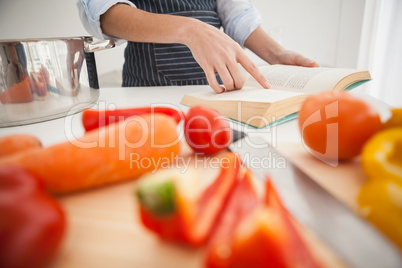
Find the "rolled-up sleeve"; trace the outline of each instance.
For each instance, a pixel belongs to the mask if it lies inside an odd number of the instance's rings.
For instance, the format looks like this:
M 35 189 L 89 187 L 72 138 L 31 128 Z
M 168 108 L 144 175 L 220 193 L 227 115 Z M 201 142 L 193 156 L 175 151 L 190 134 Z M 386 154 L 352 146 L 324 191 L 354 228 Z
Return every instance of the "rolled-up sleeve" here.
M 103 33 L 101 28 L 100 21 L 100 16 L 106 12 L 109 8 L 118 3 L 124 3 L 134 7 L 136 6 L 132 2 L 124 0 L 77 0 L 76 3 L 77 9 L 78 7 L 79 16 L 84 27 L 88 33 L 97 38 L 102 40 L 105 39 L 113 39 L 117 45 L 125 42 L 127 40 L 120 39 L 116 37 L 107 35 Z
M 250 35 L 262 22 L 261 17 L 258 11 L 252 4 L 250 0 L 217 0 L 217 10 L 225 32 L 228 35 L 242 46 Z

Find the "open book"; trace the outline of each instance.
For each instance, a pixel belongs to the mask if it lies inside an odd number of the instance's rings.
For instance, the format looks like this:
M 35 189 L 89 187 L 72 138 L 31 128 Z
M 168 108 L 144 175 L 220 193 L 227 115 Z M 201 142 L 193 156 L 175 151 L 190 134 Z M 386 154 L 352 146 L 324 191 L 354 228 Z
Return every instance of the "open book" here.
M 204 105 L 218 110 L 221 114 L 230 118 L 258 128 L 295 118 L 303 102 L 309 95 L 318 93 L 324 91 L 340 91 L 353 88 L 371 79 L 370 72 L 352 69 L 336 68 L 316 67 L 312 68 L 286 65 L 270 65 L 259 67 L 260 71 L 267 77 L 271 84 L 271 89 L 263 89 L 254 78 L 250 76 L 247 79 L 243 89 L 217 94 L 211 90 L 207 90 L 200 92 L 187 94 L 181 99 L 181 104 L 188 106 Z

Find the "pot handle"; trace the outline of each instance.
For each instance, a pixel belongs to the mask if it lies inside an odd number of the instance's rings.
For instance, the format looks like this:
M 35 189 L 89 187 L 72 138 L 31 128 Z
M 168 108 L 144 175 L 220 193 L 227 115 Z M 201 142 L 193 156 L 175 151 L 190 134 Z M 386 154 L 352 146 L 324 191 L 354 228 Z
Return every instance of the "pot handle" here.
M 106 40 L 96 41 L 96 42 L 91 39 L 93 38 L 85 38 L 84 41 L 84 51 L 88 53 L 90 53 L 106 49 L 109 49 L 115 47 L 115 44 L 113 40 L 112 39 Z

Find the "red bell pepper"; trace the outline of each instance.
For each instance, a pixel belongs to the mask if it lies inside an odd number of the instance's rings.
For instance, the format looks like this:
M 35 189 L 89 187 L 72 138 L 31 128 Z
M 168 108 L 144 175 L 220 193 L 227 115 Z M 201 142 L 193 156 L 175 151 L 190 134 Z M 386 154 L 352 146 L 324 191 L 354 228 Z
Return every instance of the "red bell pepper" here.
M 241 163 L 238 156 L 231 152 L 225 152 L 219 156 L 220 164 L 219 176 L 206 178 L 209 173 L 204 173 L 196 168 L 188 169 L 183 174 L 179 169 L 161 170 L 158 172 L 144 177 L 138 182 L 137 195 L 139 202 L 139 209 L 141 221 L 146 228 L 152 231 L 164 240 L 176 242 L 196 247 L 204 245 L 210 237 L 217 221 L 233 189 L 237 182 Z
M 0 166 L 0 267 L 11 267 L 15 268 L 24 267 L 44 267 L 52 258 L 56 252 L 61 242 L 65 229 L 66 223 L 64 213 L 58 202 L 45 192 L 43 183 L 26 171 L 20 168 L 8 166 Z
M 208 246 L 206 258 L 206 266 L 212 268 L 227 267 L 231 267 L 232 256 L 231 255 L 231 244 L 233 235 L 240 220 L 246 217 L 255 209 L 260 205 L 261 201 L 251 179 L 251 173 L 248 169 L 243 177 L 233 191 L 221 218 Z
M 108 110 L 98 110 L 88 109 L 83 111 L 82 116 L 82 122 L 85 130 L 88 131 L 122 120 L 134 115 L 140 115 L 152 113 L 162 113 L 171 116 L 178 124 L 184 117 L 184 112 L 168 107 L 150 107 L 142 107 L 122 109 Z
M 245 267 L 249 268 L 276 267 L 320 267 L 319 263 L 314 259 L 301 237 L 293 223 L 288 212 L 284 207 L 270 180 L 267 180 L 265 198 L 265 200 L 259 196 L 252 180 L 251 174 L 248 170 L 243 178 L 234 191 L 230 199 L 216 231 L 212 238 L 207 250 L 206 261 L 206 267 L 213 268 Z

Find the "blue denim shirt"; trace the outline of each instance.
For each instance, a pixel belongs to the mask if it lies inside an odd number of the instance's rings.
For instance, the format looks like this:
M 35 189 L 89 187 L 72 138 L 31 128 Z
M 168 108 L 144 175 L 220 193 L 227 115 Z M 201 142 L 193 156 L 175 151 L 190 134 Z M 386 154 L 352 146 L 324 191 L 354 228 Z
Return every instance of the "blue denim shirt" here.
M 217 12 L 225 32 L 228 35 L 242 46 L 251 33 L 261 24 L 261 17 L 259 13 L 249 0 L 217 0 Z M 86 30 L 92 35 L 99 39 L 114 39 L 117 45 L 125 42 L 126 41 L 115 37 L 109 36 L 103 33 L 100 26 L 100 16 L 108 10 L 112 6 L 118 3 L 123 3 L 135 7 L 134 4 L 127 0 L 77 0 L 76 4 L 78 8 L 81 20 Z

